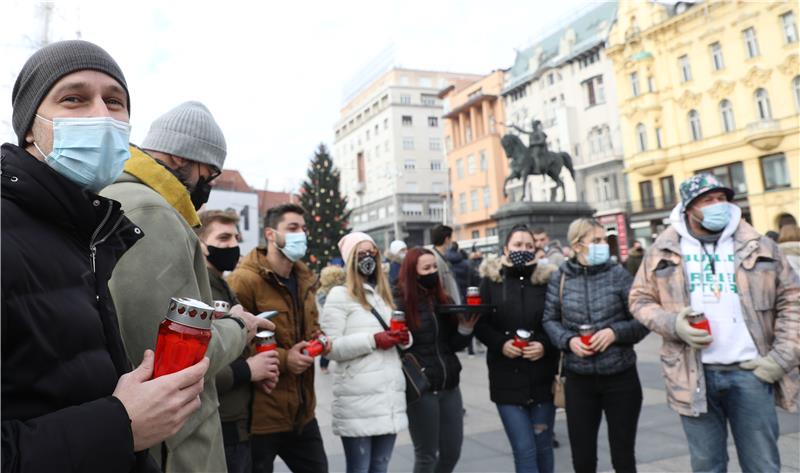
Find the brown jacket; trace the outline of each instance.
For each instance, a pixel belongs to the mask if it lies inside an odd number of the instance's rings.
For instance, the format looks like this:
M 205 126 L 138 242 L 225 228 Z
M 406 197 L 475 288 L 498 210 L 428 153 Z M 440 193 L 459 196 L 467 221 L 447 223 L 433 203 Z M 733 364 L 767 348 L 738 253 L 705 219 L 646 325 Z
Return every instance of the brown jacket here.
M 800 375 L 798 371 L 798 358 L 800 354 L 800 279 L 792 272 L 788 263 L 774 242 L 760 235 L 747 222 L 741 221 L 734 235 L 736 278 L 743 315 L 752 338 L 761 356 L 770 356 L 788 372 L 776 385 L 776 405 L 792 412 L 797 411 L 797 396 L 800 389 Z M 650 329 L 664 337 L 661 352 L 662 368 L 667 386 L 668 404 L 681 415 L 694 416 L 707 412 L 705 383 L 699 351 L 691 348 L 678 338 L 675 332 L 675 322 L 678 311 L 690 305 L 678 232 L 671 226 L 661 235 L 647 252 L 637 274 L 630 292 L 629 304 L 634 317 Z
M 315 293 L 318 286 L 318 278 L 304 263 L 296 262 L 293 268 L 298 284 L 298 301 L 294 301 L 290 291 L 270 268 L 265 248 L 256 248 L 249 253 L 228 279 L 228 283 L 246 310 L 254 314 L 269 310 L 277 310 L 280 314 L 271 320 L 276 324 L 276 336 L 281 370 L 279 382 L 274 391 L 268 395 L 259 390 L 255 390 L 252 414 L 252 433 L 257 435 L 299 430 L 315 417 L 314 370 L 313 366 L 300 375 L 295 375 L 287 370 L 287 351 L 298 342 L 311 339 L 313 333 L 319 329 L 318 312 L 315 300 Z

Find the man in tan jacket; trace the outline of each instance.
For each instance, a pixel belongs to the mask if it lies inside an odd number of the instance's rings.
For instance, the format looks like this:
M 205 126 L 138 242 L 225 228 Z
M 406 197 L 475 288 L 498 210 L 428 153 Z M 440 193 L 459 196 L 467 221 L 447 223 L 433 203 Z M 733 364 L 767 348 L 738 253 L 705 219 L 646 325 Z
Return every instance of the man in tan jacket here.
M 773 241 L 759 234 L 741 218 L 741 209 L 731 202 L 734 193 L 709 174 L 699 174 L 688 179 L 679 186 L 682 200 L 672 212 L 670 226 L 646 253 L 631 289 L 629 305 L 634 316 L 647 327 L 663 336 L 661 356 L 670 407 L 679 412 L 689 446 L 693 471 L 727 471 L 727 430 L 730 423 L 740 464 L 744 471 L 777 472 L 781 466 L 777 444 L 779 432 L 775 404 L 795 412 L 799 387 L 798 358 L 800 351 L 800 281 Z M 691 326 L 693 312 L 703 312 L 709 323 L 709 331 Z
M 319 284 L 317 276 L 300 260 L 305 256 L 307 248 L 306 228 L 303 208 L 293 204 L 284 204 L 268 210 L 265 219 L 265 238 L 268 246 L 252 250 L 229 277 L 228 282 L 246 310 L 256 313 L 274 309 L 280 313 L 274 319 L 280 364 L 280 377 L 276 388 L 268 395 L 261 391 L 255 391 L 252 413 L 252 437 L 253 471 L 257 473 L 272 472 L 275 455 L 280 456 L 293 472 L 321 473 L 327 471 L 328 465 L 318 424 L 315 418 L 314 358 L 303 354 L 303 350 L 314 337 L 320 334 L 315 294 Z M 323 354 L 331 350 L 328 344 Z

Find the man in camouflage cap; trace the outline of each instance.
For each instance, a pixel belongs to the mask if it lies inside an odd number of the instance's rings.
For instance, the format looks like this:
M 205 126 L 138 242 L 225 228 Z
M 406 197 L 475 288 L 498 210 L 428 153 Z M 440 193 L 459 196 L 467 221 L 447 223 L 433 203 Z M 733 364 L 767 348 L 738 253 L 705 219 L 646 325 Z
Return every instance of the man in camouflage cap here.
M 797 410 L 797 397 L 800 381 L 798 374 L 798 357 L 800 342 L 800 280 L 773 241 L 761 235 L 741 217 L 741 209 L 731 201 L 734 193 L 710 173 L 691 176 L 680 185 L 681 202 L 671 211 L 671 225 L 646 253 L 630 293 L 630 308 L 635 317 L 650 329 L 663 337 L 661 356 L 670 407 L 679 412 L 689 445 L 693 471 L 727 471 L 727 430 L 730 423 L 742 471 L 779 471 L 781 466 L 777 444 L 779 432 L 775 404 L 793 412 Z M 704 313 L 709 323 L 709 331 L 692 326 L 690 315 L 694 312 Z

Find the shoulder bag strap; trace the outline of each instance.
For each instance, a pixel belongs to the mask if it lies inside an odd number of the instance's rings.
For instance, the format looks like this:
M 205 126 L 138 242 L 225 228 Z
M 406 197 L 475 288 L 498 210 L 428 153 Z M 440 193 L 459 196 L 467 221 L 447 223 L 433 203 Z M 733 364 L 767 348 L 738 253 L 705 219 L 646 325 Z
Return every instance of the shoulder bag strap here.
M 559 294 L 561 314 L 561 321 L 563 326 L 564 321 L 564 317 L 563 296 L 565 281 L 565 272 L 562 270 L 560 279 Z M 562 351 L 559 359 L 558 372 L 557 376 L 561 379 L 564 362 L 564 353 Z
M 371 312 L 376 318 L 377 319 L 384 330 L 390 330 L 390 328 L 385 322 L 381 316 L 378 312 L 374 307 L 370 307 Z M 402 359 L 404 353 L 402 349 L 397 345 L 394 346 L 397 350 L 397 351 L 401 358 Z

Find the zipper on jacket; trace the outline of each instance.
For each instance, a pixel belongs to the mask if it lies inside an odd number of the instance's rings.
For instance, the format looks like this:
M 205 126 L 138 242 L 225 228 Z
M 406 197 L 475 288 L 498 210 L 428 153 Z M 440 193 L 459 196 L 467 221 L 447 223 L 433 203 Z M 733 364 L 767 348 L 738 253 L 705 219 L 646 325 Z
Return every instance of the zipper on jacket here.
M 439 326 L 437 317 L 435 311 L 432 311 L 432 317 L 434 321 L 435 331 L 435 348 L 438 360 L 439 360 L 443 370 L 443 381 L 441 389 L 444 390 L 446 385 L 447 377 L 447 370 L 444 362 L 441 356 L 441 353 L 439 347 Z
M 588 282 L 589 274 L 587 268 L 583 266 L 583 272 L 585 299 L 585 306 L 588 319 L 589 319 L 589 323 L 593 325 L 593 320 L 591 314 L 591 308 L 589 302 L 589 287 Z M 591 361 L 593 370 L 597 375 L 597 367 L 596 360 L 592 359 Z
M 96 245 L 95 241 L 99 233 L 110 217 L 112 211 L 113 205 L 109 204 L 107 211 L 104 217 L 98 227 L 96 228 L 91 237 L 89 246 L 90 254 L 90 260 L 92 268 L 92 272 L 96 274 Z M 96 200 L 92 202 L 99 205 L 100 201 Z M 110 231 L 103 240 L 104 242 L 110 234 Z M 119 224 L 119 220 L 115 225 L 115 227 Z

